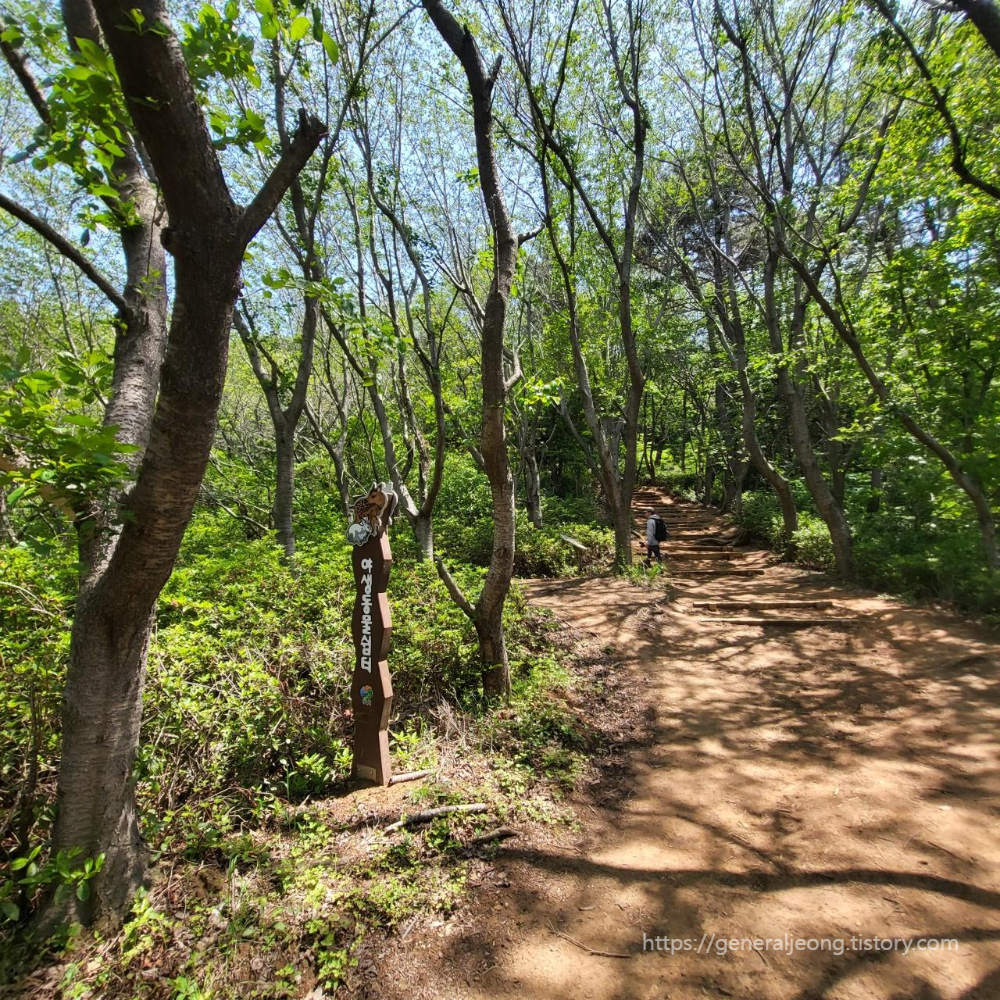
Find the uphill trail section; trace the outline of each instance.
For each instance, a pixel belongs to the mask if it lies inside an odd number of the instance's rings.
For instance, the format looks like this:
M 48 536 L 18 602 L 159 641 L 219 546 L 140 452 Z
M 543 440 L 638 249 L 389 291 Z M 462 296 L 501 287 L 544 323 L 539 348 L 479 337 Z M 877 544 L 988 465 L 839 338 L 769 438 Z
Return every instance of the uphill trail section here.
M 642 513 L 652 505 L 663 512 L 672 536 L 663 546 L 672 581 L 672 596 L 609 578 L 528 581 L 529 599 L 605 650 L 650 714 L 650 740 L 624 760 L 623 793 L 579 806 L 581 833 L 567 846 L 511 844 L 497 855 L 504 882 L 450 926 L 435 930 L 409 953 L 409 974 L 381 986 L 380 996 L 471 998 L 820 1000 L 997 1000 L 1000 996 L 1000 683 L 1000 645 L 991 631 L 946 612 L 912 608 L 777 562 L 768 552 L 732 546 L 737 530 L 706 509 L 648 490 L 637 496 L 637 548 L 643 550 Z

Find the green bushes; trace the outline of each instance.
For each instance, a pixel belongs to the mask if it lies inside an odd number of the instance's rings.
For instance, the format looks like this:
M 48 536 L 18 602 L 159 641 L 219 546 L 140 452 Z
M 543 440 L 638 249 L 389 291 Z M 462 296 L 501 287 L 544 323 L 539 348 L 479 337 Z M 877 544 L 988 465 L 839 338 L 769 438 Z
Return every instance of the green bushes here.
M 912 514 L 900 506 L 887 506 L 875 513 L 865 509 L 872 492 L 862 481 L 849 487 L 845 504 L 854 537 L 855 572 L 858 582 L 878 590 L 918 598 L 942 598 L 969 609 L 989 613 L 1000 612 L 1000 580 L 984 568 L 977 529 L 961 517 L 962 510 L 946 493 L 926 498 L 926 508 Z M 797 494 L 799 525 L 794 537 L 796 562 L 809 567 L 833 570 L 833 553 L 826 525 Z M 782 551 L 782 518 L 776 498 L 770 492 L 757 491 L 745 493 L 737 521 L 757 539 L 777 551 Z M 946 510 L 953 516 L 941 516 Z
M 161 596 L 157 628 L 150 651 L 142 740 L 134 775 L 147 833 L 156 849 L 169 849 L 183 841 L 188 851 L 213 850 L 226 834 L 247 820 L 267 821 L 278 802 L 323 794 L 349 773 L 349 685 L 355 655 L 349 629 L 355 594 L 347 545 L 339 531 L 322 542 L 301 541 L 296 576 L 282 565 L 272 539 L 241 539 L 227 515 L 200 511 L 192 521 L 178 567 Z M 0 730 L 0 817 L 16 808 L 29 770 L 34 730 L 38 738 L 38 802 L 4 842 L 3 849 L 15 855 L 47 837 L 58 752 L 59 708 L 69 637 L 75 554 L 68 543 L 41 558 L 22 548 L 0 550 L 0 655 L 5 666 L 2 694 L 5 709 Z M 390 582 L 394 621 L 392 667 L 399 708 L 394 728 L 405 729 L 408 719 L 442 696 L 471 706 L 480 687 L 477 648 L 471 623 L 448 597 L 432 565 L 398 560 Z M 482 571 L 460 566 L 455 573 L 472 592 Z M 524 606 L 514 598 L 508 611 L 515 628 Z M 392 530 L 403 538 L 410 533 L 405 523 Z
M 743 494 L 738 521 L 754 538 L 779 551 L 783 550 L 783 521 L 777 497 L 771 492 L 749 492 Z
M 613 536 L 610 530 L 585 523 L 563 523 L 534 528 L 523 509 L 516 512 L 516 544 L 514 572 L 516 576 L 558 577 L 607 569 L 613 557 Z M 476 566 L 489 566 L 492 544 L 492 521 L 488 518 L 465 523 L 449 515 L 436 519 L 435 528 L 438 548 L 447 559 L 460 559 Z M 563 536 L 574 539 L 585 546 L 586 551 L 581 551 Z
M 793 536 L 796 561 L 803 565 L 831 572 L 835 569 L 834 553 L 827 526 L 818 516 L 808 513 L 799 513 L 798 526 Z

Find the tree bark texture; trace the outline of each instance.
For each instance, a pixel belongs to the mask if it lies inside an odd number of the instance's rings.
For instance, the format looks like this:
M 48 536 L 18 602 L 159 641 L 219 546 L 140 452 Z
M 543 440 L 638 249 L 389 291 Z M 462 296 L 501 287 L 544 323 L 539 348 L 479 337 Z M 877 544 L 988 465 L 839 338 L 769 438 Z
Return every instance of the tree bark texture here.
M 470 28 L 461 26 L 439 0 L 423 0 L 423 5 L 436 29 L 460 62 L 465 73 L 472 101 L 479 181 L 492 229 L 494 261 L 492 282 L 483 308 L 481 345 L 482 421 L 480 449 L 491 489 L 494 523 L 491 559 L 485 582 L 475 606 L 474 622 L 479 640 L 484 692 L 489 696 L 510 697 L 510 673 L 502 620 L 503 609 L 513 573 L 515 542 L 515 489 L 507 452 L 505 414 L 508 387 L 504 371 L 504 340 L 507 306 L 515 275 L 519 244 L 504 200 L 493 142 L 492 98 L 499 62 L 487 73 Z
M 63 712 L 63 740 L 52 851 L 79 848 L 82 858 L 105 857 L 88 902 L 71 901 L 68 916 L 87 921 L 120 919 L 143 877 L 145 853 L 138 825 L 131 774 L 138 745 L 146 655 L 156 600 L 171 572 L 208 462 L 225 375 L 229 328 L 245 247 L 267 218 L 324 133 L 322 123 L 303 117 L 293 145 L 246 211 L 231 199 L 178 43 L 169 28 L 163 0 L 96 0 L 93 7 L 102 40 L 112 54 L 132 121 L 157 176 L 170 224 L 158 236 L 175 261 L 175 297 L 162 366 L 156 365 L 156 346 L 133 353 L 130 345 L 116 356 L 116 396 L 110 410 L 119 427 L 141 427 L 143 411 L 156 400 L 135 484 L 124 500 L 121 530 L 98 526 L 101 553 L 82 582 L 73 625 Z M 152 30 L 136 32 L 128 28 L 137 7 Z M 156 260 L 150 233 L 137 238 Z M 134 392 L 123 369 L 136 373 Z

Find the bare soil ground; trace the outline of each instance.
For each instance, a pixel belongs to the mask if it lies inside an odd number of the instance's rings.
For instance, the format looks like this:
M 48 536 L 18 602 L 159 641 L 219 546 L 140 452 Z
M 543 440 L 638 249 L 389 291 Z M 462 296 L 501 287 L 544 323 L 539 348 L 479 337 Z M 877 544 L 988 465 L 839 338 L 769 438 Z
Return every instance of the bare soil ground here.
M 675 575 L 674 598 L 609 577 L 527 583 L 532 602 L 553 612 L 587 645 L 604 650 L 630 683 L 614 687 L 630 719 L 648 718 L 648 740 L 624 753 L 619 767 L 579 800 L 580 832 L 560 840 L 514 841 L 477 872 L 472 903 L 450 920 L 427 925 L 380 958 L 375 993 L 386 998 L 718 998 L 779 1000 L 995 1000 L 1000 997 L 1000 765 L 1000 645 L 994 632 L 948 613 L 909 607 L 776 562 L 764 551 L 737 548 L 736 559 L 668 555 L 708 541 L 732 540 L 736 531 L 703 509 L 649 493 L 639 504 L 657 503 L 677 530 L 664 548 Z M 715 609 L 694 604 L 711 601 L 833 601 L 830 607 Z M 723 622 L 722 618 L 810 619 L 804 624 Z M 724 573 L 744 567 L 762 568 L 759 576 Z M 726 574 L 683 576 L 693 568 Z

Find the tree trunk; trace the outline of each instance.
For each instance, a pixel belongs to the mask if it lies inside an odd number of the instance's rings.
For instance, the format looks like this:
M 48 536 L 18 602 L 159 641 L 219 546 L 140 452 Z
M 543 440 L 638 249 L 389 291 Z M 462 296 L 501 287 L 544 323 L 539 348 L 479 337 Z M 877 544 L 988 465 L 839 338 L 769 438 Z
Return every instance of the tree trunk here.
M 714 461 L 710 453 L 706 451 L 706 458 L 703 485 L 703 496 L 702 501 L 704 506 L 709 507 L 713 505 L 714 490 L 716 469 Z
M 805 407 L 800 390 L 786 369 L 779 369 L 779 380 L 788 405 L 790 434 L 793 450 L 803 474 L 805 482 L 819 514 L 827 526 L 833 547 L 836 571 L 843 579 L 850 579 L 853 574 L 852 541 L 851 533 L 842 509 L 837 503 L 832 491 L 823 476 L 810 438 Z
M 621 551 L 628 551 L 631 557 L 634 541 L 632 533 L 633 527 L 631 505 L 620 501 L 613 506 L 611 511 L 613 524 L 616 554 Z M 631 565 L 631 558 L 629 563 L 618 567 L 624 569 L 627 565 Z
M 493 488 L 494 534 L 490 568 L 483 589 L 477 602 L 474 622 L 478 638 L 484 695 L 509 699 L 511 691 L 510 672 L 502 620 L 503 610 L 513 571 L 515 536 L 515 499 L 513 481 L 508 472 L 507 480 Z M 504 463 L 507 450 L 504 446 Z
M 787 362 L 780 360 L 778 368 L 778 385 L 787 406 L 790 442 L 807 487 L 819 514 L 828 528 L 834 553 L 836 572 L 845 580 L 853 576 L 852 536 L 845 517 L 821 471 L 809 432 L 808 418 L 797 373 L 790 370 Z M 779 320 L 775 289 L 779 253 L 772 247 L 764 262 L 764 294 L 765 314 L 771 352 L 780 357 L 785 352 Z M 790 347 L 800 347 L 804 341 L 803 331 L 808 301 L 797 286 L 791 320 Z M 805 362 L 800 359 L 796 366 L 800 372 Z
M 74 913 L 75 919 L 118 918 L 133 895 L 147 857 L 138 830 L 130 770 L 137 750 L 148 641 L 156 600 L 171 571 L 207 465 L 225 374 L 228 340 L 225 336 L 235 298 L 242 250 L 216 232 L 214 245 L 177 260 L 177 294 L 158 403 L 145 459 L 126 505 L 126 522 L 114 547 L 96 564 L 83 587 L 73 624 L 63 711 L 63 740 L 52 851 L 81 848 L 81 860 L 105 854 L 105 867 L 94 881 L 93 899 Z
M 844 469 L 840 468 L 832 469 L 831 476 L 831 489 L 836 505 L 844 510 L 846 493 L 846 473 Z
M 93 896 L 84 906 L 76 897 L 50 908 L 46 917 L 121 918 L 146 865 L 131 782 L 131 769 L 137 752 L 147 648 L 156 600 L 172 569 L 199 491 L 212 446 L 226 369 L 229 329 L 245 248 L 273 211 L 291 179 L 304 164 L 325 132 L 321 122 L 302 116 L 292 151 L 282 157 L 270 179 L 244 211 L 232 201 L 177 39 L 169 29 L 165 7 L 157 0 L 139 0 L 139 9 L 156 31 L 135 32 L 130 26 L 137 0 L 97 0 L 94 6 L 132 118 L 160 184 L 171 228 L 163 230 L 164 245 L 175 257 L 175 299 L 162 370 L 145 374 L 159 385 L 158 395 L 144 384 L 141 398 L 157 397 L 147 442 L 133 487 L 123 501 L 123 528 L 98 538 L 98 555 L 83 580 L 73 623 L 63 713 L 62 748 L 52 852 L 79 848 L 78 862 L 104 854 L 104 866 L 92 886 Z
M 479 183 L 493 231 L 493 276 L 482 314 L 481 345 L 482 424 L 480 449 L 492 495 L 494 530 L 490 565 L 473 616 L 479 640 L 485 694 L 508 697 L 511 689 L 509 667 L 503 632 L 503 610 L 513 573 L 515 542 L 515 489 L 507 451 L 505 418 L 508 387 L 504 371 L 504 336 L 508 300 L 515 276 L 519 245 L 503 195 L 493 139 L 493 91 L 500 62 L 488 74 L 471 31 L 460 24 L 439 0 L 423 0 L 423 6 L 438 32 L 462 65 L 472 101 Z
M 985 565 L 992 572 L 1000 571 L 1000 551 L 998 547 L 995 520 L 990 501 L 977 478 L 968 472 L 957 455 L 915 420 L 904 408 L 891 405 L 889 388 L 870 363 L 846 313 L 841 312 L 824 294 L 815 277 L 796 257 L 789 255 L 788 259 L 819 305 L 832 326 L 851 352 L 857 365 L 884 407 L 893 409 L 897 418 L 910 435 L 940 460 L 957 486 L 966 493 L 974 508 L 980 533 Z
M 541 501 L 541 489 L 537 457 L 532 446 L 525 458 L 525 476 L 527 509 L 530 521 L 536 529 L 541 529 L 543 525 L 543 519 Z
M 741 354 L 743 359 L 737 371 L 743 398 L 742 424 L 744 443 L 754 465 L 775 492 L 781 508 L 783 520 L 783 540 L 788 554 L 794 545 L 794 534 L 797 529 L 797 512 L 790 484 L 774 467 L 767 459 L 760 445 L 756 430 L 756 398 L 746 373 L 745 354 Z
M 954 0 L 954 6 L 965 13 L 977 28 L 997 58 L 1000 59 L 1000 10 L 994 0 Z
M 295 459 L 295 431 L 282 420 L 282 426 L 275 428 L 276 464 L 276 486 L 272 509 L 273 526 L 286 561 L 291 564 L 295 556 L 296 544 L 293 520 L 294 479 Z
M 10 547 L 18 545 L 18 538 L 9 519 L 7 509 L 6 495 L 4 491 L 0 489 L 0 535 Z
M 748 459 L 742 459 L 736 465 L 733 475 L 733 481 L 731 489 L 731 496 L 729 500 L 729 505 L 724 509 L 733 511 L 737 516 L 741 513 L 744 485 L 751 464 Z
M 509 664 L 501 615 L 493 613 L 489 617 L 483 616 L 477 617 L 475 624 L 479 645 L 482 668 L 482 683 L 485 696 L 490 699 L 509 699 L 511 692 Z
M 873 468 L 870 474 L 870 486 L 871 492 L 867 502 L 866 509 L 868 513 L 875 514 L 879 512 L 881 504 L 881 492 L 883 484 L 883 470 L 879 468 Z
M 113 918 L 124 912 L 143 880 L 149 855 L 139 829 L 132 774 L 139 741 L 146 662 L 153 615 L 142 605 L 125 607 L 102 600 L 100 592 L 80 595 L 75 615 L 68 676 L 63 699 L 62 742 L 57 801 L 58 817 L 53 839 L 55 849 L 80 848 L 78 861 L 105 856 L 100 875 L 93 883 L 93 895 L 83 904 L 77 900 L 75 918 L 87 925 L 96 916 Z
M 351 498 L 345 470 L 345 465 L 342 452 L 335 450 L 329 453 L 334 464 L 335 475 L 342 513 L 348 519 L 351 513 Z
M 419 559 L 434 562 L 434 543 L 433 520 L 431 515 L 421 510 L 413 518 L 411 523 L 418 549 Z

